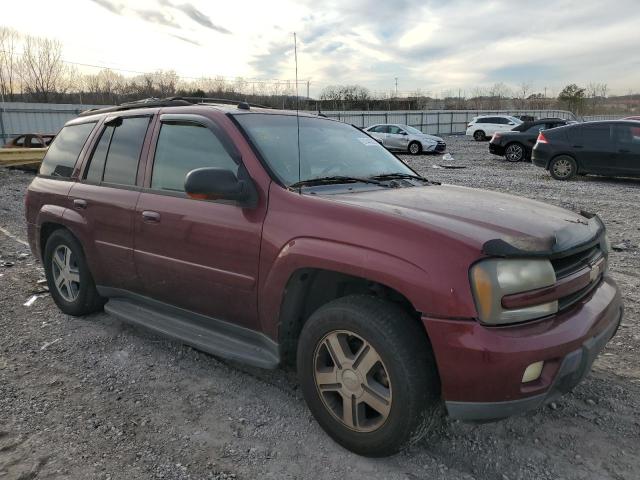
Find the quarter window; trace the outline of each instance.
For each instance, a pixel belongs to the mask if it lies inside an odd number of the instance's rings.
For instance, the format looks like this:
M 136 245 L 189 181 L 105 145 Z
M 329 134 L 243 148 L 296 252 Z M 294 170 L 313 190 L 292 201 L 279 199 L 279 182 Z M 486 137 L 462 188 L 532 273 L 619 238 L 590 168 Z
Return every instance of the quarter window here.
M 237 174 L 238 166 L 212 131 L 201 125 L 194 123 L 164 123 L 161 128 L 157 144 L 152 175 L 151 188 L 179 192 L 183 192 L 186 174 L 194 169 L 206 167 L 215 167 L 231 170 Z
M 135 185 L 139 159 L 149 122 L 149 117 L 130 117 L 122 119 L 122 124 L 116 127 L 112 134 L 106 157 L 103 178 L 103 182 L 124 185 Z
M 59 177 L 71 177 L 75 164 L 82 149 L 95 125 L 95 122 L 64 126 L 49 148 L 42 163 L 40 170 L 40 175 L 47 175 Z

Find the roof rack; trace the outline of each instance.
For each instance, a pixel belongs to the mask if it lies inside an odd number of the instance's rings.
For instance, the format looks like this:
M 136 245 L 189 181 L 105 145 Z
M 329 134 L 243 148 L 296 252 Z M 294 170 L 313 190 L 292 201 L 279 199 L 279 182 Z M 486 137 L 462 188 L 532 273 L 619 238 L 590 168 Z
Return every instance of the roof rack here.
M 238 109 L 248 110 L 252 107 L 261 108 L 271 108 L 266 106 L 236 100 L 202 97 L 176 97 L 160 98 L 153 97 L 135 101 L 122 103 L 116 106 L 100 108 L 94 108 L 81 112 L 78 116 L 86 116 L 101 113 L 106 113 L 124 111 L 139 108 L 168 107 L 173 106 L 183 106 L 199 104 L 219 103 L 224 104 L 236 104 Z

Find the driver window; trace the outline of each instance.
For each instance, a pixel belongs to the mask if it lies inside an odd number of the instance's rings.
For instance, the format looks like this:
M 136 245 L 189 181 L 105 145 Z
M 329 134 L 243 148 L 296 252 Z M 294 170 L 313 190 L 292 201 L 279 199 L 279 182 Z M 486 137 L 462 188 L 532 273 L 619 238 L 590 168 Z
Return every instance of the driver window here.
M 164 123 L 161 128 L 158 139 L 152 173 L 151 188 L 179 192 L 183 192 L 186 174 L 192 170 L 205 167 L 215 167 L 231 170 L 237 175 L 238 166 L 225 149 L 214 133 L 203 125 L 192 123 Z
M 394 126 L 388 126 L 388 133 L 393 134 L 400 134 L 404 131 L 399 128 L 400 127 Z

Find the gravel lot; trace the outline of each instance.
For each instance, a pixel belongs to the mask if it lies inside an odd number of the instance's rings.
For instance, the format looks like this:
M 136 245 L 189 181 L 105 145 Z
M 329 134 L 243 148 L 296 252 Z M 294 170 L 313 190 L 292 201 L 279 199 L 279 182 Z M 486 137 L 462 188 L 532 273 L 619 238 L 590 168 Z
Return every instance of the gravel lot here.
M 323 433 L 307 411 L 292 372 L 256 370 L 227 362 L 126 325 L 103 313 L 80 319 L 61 314 L 48 296 L 39 297 L 30 307 L 22 305 L 34 294 L 42 291 L 43 271 L 24 245 L 0 232 L 0 479 L 64 478 L 69 479 L 223 479 L 227 478 L 456 479 L 637 479 L 640 474 L 640 248 L 640 181 L 583 177 L 571 182 L 554 182 L 547 173 L 526 163 L 510 164 L 487 153 L 487 143 L 478 144 L 464 137 L 447 138 L 453 160 L 440 156 L 404 157 L 412 166 L 433 180 L 512 193 L 571 208 L 598 212 L 608 226 L 612 243 L 618 248 L 611 256 L 611 268 L 625 298 L 626 316 L 621 329 L 598 360 L 588 378 L 569 395 L 530 414 L 497 423 L 478 425 L 447 421 L 439 441 L 424 442 L 392 458 L 372 460 L 355 456 L 335 444 Z M 27 239 L 23 219 L 23 194 L 33 174 L 0 168 L 0 227 L 18 239 Z M 434 168 L 434 165 L 458 165 L 463 169 Z

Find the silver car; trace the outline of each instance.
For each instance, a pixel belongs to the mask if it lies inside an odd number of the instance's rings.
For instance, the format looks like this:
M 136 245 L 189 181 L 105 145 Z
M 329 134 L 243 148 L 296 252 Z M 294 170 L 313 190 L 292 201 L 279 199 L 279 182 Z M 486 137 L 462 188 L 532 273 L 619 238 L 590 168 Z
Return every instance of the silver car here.
M 377 140 L 389 150 L 408 152 L 415 155 L 425 152 L 443 153 L 446 149 L 446 144 L 442 138 L 432 135 L 426 134 L 415 128 L 410 126 L 399 124 L 375 124 L 364 129 L 367 133 Z

